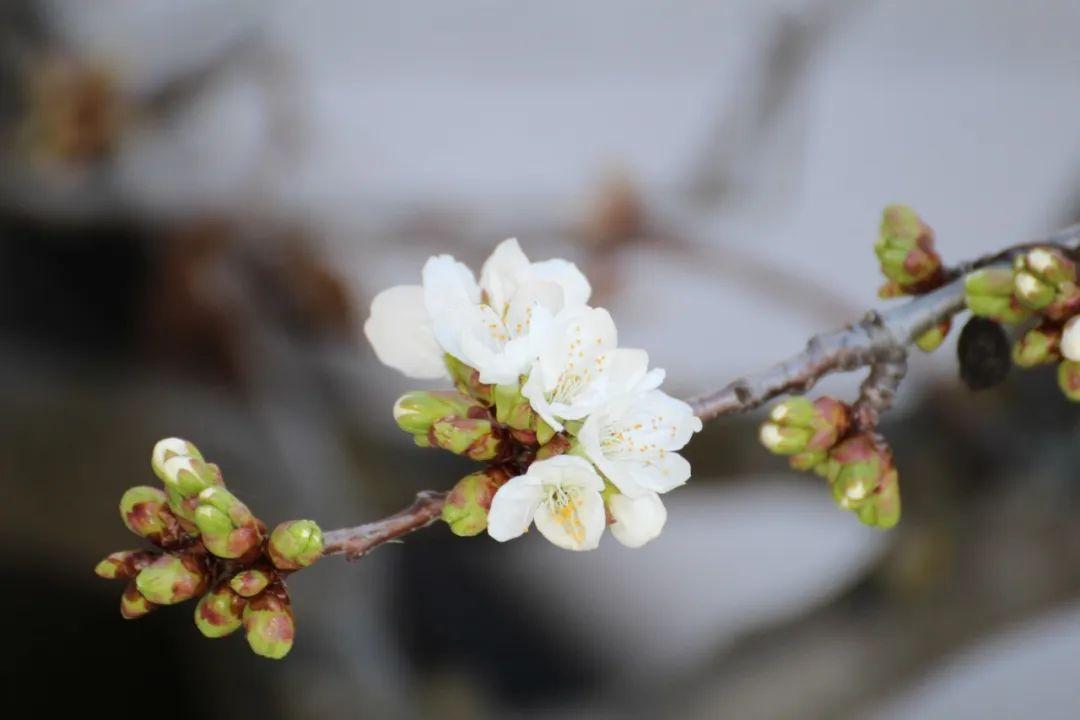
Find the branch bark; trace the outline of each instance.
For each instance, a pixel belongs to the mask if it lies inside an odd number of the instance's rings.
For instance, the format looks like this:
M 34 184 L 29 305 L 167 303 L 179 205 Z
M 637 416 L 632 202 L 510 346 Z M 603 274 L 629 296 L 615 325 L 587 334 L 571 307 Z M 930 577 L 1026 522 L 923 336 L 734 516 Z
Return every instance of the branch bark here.
M 387 518 L 350 528 L 336 530 L 325 533 L 323 555 L 344 554 L 349 561 L 359 559 L 380 545 L 430 525 L 436 521 L 441 515 L 448 493 L 426 490 L 418 493 L 412 505 Z

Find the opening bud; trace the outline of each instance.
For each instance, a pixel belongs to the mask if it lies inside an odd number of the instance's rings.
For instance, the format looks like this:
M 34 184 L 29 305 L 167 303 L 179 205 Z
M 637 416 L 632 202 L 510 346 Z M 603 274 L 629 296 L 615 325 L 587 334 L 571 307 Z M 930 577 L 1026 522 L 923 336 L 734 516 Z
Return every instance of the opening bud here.
M 829 449 L 846 434 L 850 425 L 850 411 L 847 405 L 833 398 L 823 397 L 813 401 L 801 396 L 796 396 L 787 399 L 773 407 L 767 421 L 760 427 L 759 438 L 764 446 L 775 454 L 795 456 L 812 453 L 793 462 L 793 467 L 804 470 L 814 456 Z
M 483 471 L 475 472 L 460 479 L 449 494 L 443 507 L 442 518 L 457 536 L 477 536 L 487 528 L 488 513 L 495 493 L 509 478 L 509 473 L 500 467 L 492 467 Z
M 166 488 L 170 507 L 177 516 L 190 522 L 194 522 L 194 513 L 198 505 L 197 495 L 209 487 L 223 486 L 223 482 L 220 471 L 217 466 L 192 457 L 174 456 L 164 462 L 162 481 Z
M 840 507 L 851 510 L 858 510 L 879 491 L 888 473 L 893 471 L 892 455 L 889 448 L 869 434 L 861 433 L 845 440 L 836 446 L 829 455 L 827 476 L 831 484 L 834 498 Z
M 181 438 L 167 438 L 157 442 L 152 451 L 151 466 L 156 476 L 164 482 L 165 478 L 164 466 L 166 461 L 173 457 L 189 457 L 202 460 L 203 456 L 194 444 Z
M 194 521 L 200 532 L 203 543 L 210 552 L 219 557 L 229 559 L 239 558 L 250 552 L 261 544 L 262 538 L 258 521 L 246 506 L 229 491 L 223 487 L 209 487 L 198 494 L 198 506 L 194 514 Z
M 226 636 L 241 628 L 244 610 L 247 601 L 236 593 L 226 585 L 220 585 L 201 598 L 196 607 L 194 614 L 195 625 L 203 635 L 209 638 L 218 638 Z
M 274 566 L 280 570 L 297 570 L 311 565 L 321 557 L 323 548 L 323 537 L 321 529 L 313 520 L 293 520 L 279 524 L 271 534 L 267 549 Z

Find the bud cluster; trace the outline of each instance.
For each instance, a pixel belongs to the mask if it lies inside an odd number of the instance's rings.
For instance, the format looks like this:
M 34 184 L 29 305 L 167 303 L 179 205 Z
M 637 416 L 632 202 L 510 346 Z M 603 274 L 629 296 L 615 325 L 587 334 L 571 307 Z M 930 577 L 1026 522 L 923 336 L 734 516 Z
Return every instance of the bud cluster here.
M 291 650 L 295 625 L 284 577 L 315 562 L 322 555 L 322 530 L 311 520 L 293 520 L 278 525 L 272 532 L 224 485 L 220 468 L 205 461 L 198 449 L 185 439 L 169 438 L 156 443 L 150 465 L 164 487 L 138 486 L 125 491 L 120 502 L 120 514 L 127 527 L 156 546 L 154 550 L 131 550 L 112 553 L 97 565 L 94 573 L 103 578 L 129 581 L 121 599 L 121 615 L 129 620 L 141 617 L 161 606 L 175 604 L 201 596 L 194 613 L 195 626 L 208 638 L 224 637 L 243 627 L 251 650 L 264 657 L 281 658 Z
M 828 396 L 811 401 L 803 397 L 791 397 L 774 406 L 759 433 L 760 441 L 772 453 L 789 457 L 789 463 L 794 469 L 813 471 L 827 479 L 838 506 L 854 512 L 864 524 L 890 529 L 899 520 L 900 502 L 897 475 L 890 450 L 880 438 L 864 432 L 853 432 L 851 409 L 844 403 Z
M 394 417 L 400 429 L 411 434 L 417 446 L 439 448 L 486 464 L 485 468 L 464 477 L 450 490 L 441 517 L 458 536 L 475 536 L 487 530 L 487 518 L 495 492 L 513 476 L 532 462 L 565 453 L 572 448 L 572 437 L 568 431 L 556 433 L 534 410 L 521 391 L 524 377 L 516 384 L 487 385 L 479 382 L 478 372 L 448 354 L 444 360 L 457 389 L 448 391 L 414 391 L 404 394 L 394 405 Z

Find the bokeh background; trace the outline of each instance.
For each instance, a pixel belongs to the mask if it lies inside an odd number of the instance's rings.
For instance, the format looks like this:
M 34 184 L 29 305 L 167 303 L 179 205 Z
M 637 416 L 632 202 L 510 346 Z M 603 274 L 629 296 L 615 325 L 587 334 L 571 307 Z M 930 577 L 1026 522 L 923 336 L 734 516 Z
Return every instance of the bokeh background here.
M 692 396 L 796 351 L 812 332 L 836 327 L 878 303 L 872 244 L 881 207 L 909 202 L 935 227 L 945 260 L 957 261 L 1043 234 L 1080 218 L 1080 3 L 1068 0 L 695 0 L 299 2 L 291 0 L 3 0 L 0 4 L 0 521 L 4 679 L 52 688 L 35 694 L 36 711 L 129 712 L 148 717 L 375 718 L 1080 718 L 1080 413 L 1061 398 L 1050 372 L 1014 372 L 1006 385 L 973 395 L 956 380 L 953 340 L 931 357 L 919 356 L 885 429 L 898 455 L 906 514 L 898 530 L 879 534 L 835 507 L 817 478 L 792 474 L 755 444 L 755 417 L 711 423 L 688 449 L 697 476 L 670 498 L 665 535 L 638 552 L 610 541 L 587 556 L 565 554 L 533 535 L 504 546 L 433 527 L 354 564 L 330 558 L 294 579 L 298 642 L 284 663 L 251 656 L 242 639 L 204 641 L 185 605 L 128 624 L 117 613 L 119 587 L 91 575 L 101 555 L 134 544 L 114 510 L 124 488 L 149 481 L 148 451 L 160 436 L 188 436 L 223 467 L 227 481 L 269 523 L 300 515 L 333 528 L 383 516 L 406 504 L 419 488 L 447 488 L 469 465 L 414 446 L 391 422 L 390 403 L 413 384 L 378 364 L 359 331 L 371 296 L 391 284 L 414 282 L 427 255 L 448 251 L 476 266 L 499 239 L 516 235 L 533 258 L 564 256 L 580 263 L 619 324 L 622 344 L 648 348 L 675 395 Z M 825 389 L 850 393 L 857 379 L 829 380 Z

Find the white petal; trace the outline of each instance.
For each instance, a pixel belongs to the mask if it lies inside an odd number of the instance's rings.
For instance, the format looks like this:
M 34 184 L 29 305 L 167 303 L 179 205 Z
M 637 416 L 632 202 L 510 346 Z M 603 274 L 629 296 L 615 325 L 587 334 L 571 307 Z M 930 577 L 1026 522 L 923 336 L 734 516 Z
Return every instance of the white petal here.
M 614 484 L 624 493 L 636 497 L 648 492 L 666 493 L 686 483 L 691 478 L 691 467 L 688 461 L 679 454 L 672 452 L 664 452 L 661 456 L 643 460 L 620 460 L 606 462 L 605 473 Z
M 443 351 L 434 336 L 431 318 L 425 306 L 423 289 L 419 286 L 402 285 L 389 288 L 378 294 L 372 301 L 370 317 L 364 323 L 364 333 L 381 362 L 400 371 L 408 377 L 430 379 L 445 377 L 447 373 L 443 359 Z
M 487 302 L 500 313 L 509 302 L 520 285 L 530 279 L 530 262 L 521 249 L 516 239 L 510 238 L 499 244 L 483 265 L 480 278 L 480 286 L 487 294 Z
M 1080 315 L 1072 318 L 1065 324 L 1061 340 L 1060 347 L 1062 355 L 1069 360 L 1076 361 L 1080 360 Z
M 595 490 L 589 490 L 578 493 L 575 501 L 554 512 L 549 503 L 542 503 L 536 510 L 534 519 L 538 530 L 551 542 L 561 548 L 577 551 L 591 550 L 597 548 L 606 524 L 606 516 L 603 500 L 599 492 Z
M 432 321 L 435 338 L 446 352 L 464 361 L 461 355 L 460 337 L 473 319 L 480 296 L 480 290 L 471 271 L 463 264 L 448 255 L 432 256 L 425 264 L 422 273 L 424 301 Z
M 628 547 L 635 548 L 642 546 L 660 534 L 666 522 L 667 512 L 660 497 L 653 492 L 638 498 L 631 498 L 625 495 L 617 494 L 610 497 L 608 501 L 608 507 L 615 521 L 611 526 L 612 533 L 620 543 Z
M 570 309 L 586 305 L 591 294 L 591 288 L 588 281 L 574 263 L 561 259 L 552 259 L 545 261 L 533 263 L 531 268 L 534 279 L 557 283 L 563 289 L 563 299 L 564 307 Z
M 573 455 L 564 454 L 532 463 L 529 468 L 528 473 L 537 483 L 550 484 L 572 485 L 587 490 L 599 492 L 603 490 L 604 486 L 603 479 L 599 476 L 591 463 L 583 458 Z
M 512 478 L 497 490 L 492 500 L 488 515 L 488 534 L 494 539 L 501 542 L 518 537 L 528 529 L 542 497 L 542 488 L 524 475 Z

